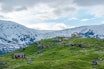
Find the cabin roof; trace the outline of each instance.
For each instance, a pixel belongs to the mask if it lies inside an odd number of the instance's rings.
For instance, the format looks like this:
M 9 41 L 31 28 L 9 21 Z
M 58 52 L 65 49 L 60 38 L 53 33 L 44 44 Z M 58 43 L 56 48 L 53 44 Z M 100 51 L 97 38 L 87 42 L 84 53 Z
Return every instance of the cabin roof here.
M 24 55 L 24 53 L 16 53 L 13 55 Z

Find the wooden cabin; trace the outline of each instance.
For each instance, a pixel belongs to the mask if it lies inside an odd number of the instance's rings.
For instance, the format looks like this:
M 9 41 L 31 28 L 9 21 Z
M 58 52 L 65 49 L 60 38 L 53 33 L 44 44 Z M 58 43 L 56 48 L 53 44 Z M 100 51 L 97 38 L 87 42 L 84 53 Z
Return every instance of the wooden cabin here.
M 13 57 L 14 59 L 18 59 L 25 58 L 25 54 L 23 53 L 15 53 Z
M 79 33 L 75 32 L 70 36 L 79 37 Z

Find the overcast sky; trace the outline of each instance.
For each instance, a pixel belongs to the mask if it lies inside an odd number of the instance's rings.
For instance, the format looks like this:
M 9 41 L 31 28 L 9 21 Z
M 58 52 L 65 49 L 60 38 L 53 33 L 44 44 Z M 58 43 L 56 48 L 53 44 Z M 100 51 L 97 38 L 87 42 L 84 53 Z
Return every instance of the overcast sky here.
M 104 0 L 0 0 L 0 19 L 3 20 L 8 20 L 13 21 L 26 26 L 27 27 L 36 29 L 41 30 L 60 30 L 68 28 L 71 28 L 79 26 L 88 25 L 93 25 L 104 24 Z

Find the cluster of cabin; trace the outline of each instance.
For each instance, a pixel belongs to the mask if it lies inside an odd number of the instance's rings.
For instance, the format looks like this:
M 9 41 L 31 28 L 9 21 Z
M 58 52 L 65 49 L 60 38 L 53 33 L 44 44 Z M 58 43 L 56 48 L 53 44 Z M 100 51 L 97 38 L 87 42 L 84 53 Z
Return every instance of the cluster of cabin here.
M 85 48 L 89 46 L 86 44 L 75 44 L 71 43 L 69 44 L 70 43 L 65 44 L 67 43 L 63 43 L 61 42 L 66 41 L 70 39 L 70 37 L 66 37 L 62 36 L 64 37 L 61 36 L 59 37 L 54 38 L 50 41 L 56 44 L 58 45 L 56 46 L 66 46 L 64 47 L 70 46 L 74 46 L 82 48 Z M 47 49 L 51 47 L 49 44 L 45 45 L 39 42 L 34 43 L 36 44 L 38 50 Z M 77 35 L 77 33 L 74 34 Z

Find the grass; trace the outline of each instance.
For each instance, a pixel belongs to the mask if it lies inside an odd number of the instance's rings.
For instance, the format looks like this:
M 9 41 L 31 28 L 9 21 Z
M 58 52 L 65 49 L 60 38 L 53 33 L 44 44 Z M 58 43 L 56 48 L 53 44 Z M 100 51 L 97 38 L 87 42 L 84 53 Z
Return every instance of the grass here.
M 38 43 L 43 46 L 49 46 L 48 48 L 42 49 L 38 49 L 37 46 L 39 46 L 35 43 L 27 47 L 23 50 L 17 50 L 9 54 L 8 54 L 1 56 L 0 57 L 0 62 L 6 62 L 8 63 L 3 65 L 5 66 L 1 66 L 1 69 L 93 69 L 93 67 L 96 67 L 96 69 L 104 69 L 104 42 L 102 40 L 91 38 L 84 38 L 76 37 L 73 37 L 69 38 L 69 40 L 65 40 L 60 42 L 57 42 L 51 41 L 56 38 L 48 39 L 39 41 Z M 26 55 L 26 59 L 12 59 L 13 54 L 18 52 L 24 52 Z M 75 46 L 64 46 L 64 44 L 71 44 L 69 43 L 80 44 L 85 44 L 89 47 L 83 48 L 82 48 Z M 94 66 L 92 64 L 92 60 L 94 60 L 98 62 L 98 65 Z M 41 52 L 40 54 L 37 52 Z M 60 39 L 59 37 L 58 39 Z

